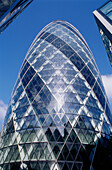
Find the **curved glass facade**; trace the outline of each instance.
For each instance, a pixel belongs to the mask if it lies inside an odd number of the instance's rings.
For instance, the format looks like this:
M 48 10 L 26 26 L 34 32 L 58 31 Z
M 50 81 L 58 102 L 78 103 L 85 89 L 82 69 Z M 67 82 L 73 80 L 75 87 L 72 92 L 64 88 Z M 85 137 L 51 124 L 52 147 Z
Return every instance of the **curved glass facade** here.
M 25 8 L 34 0 L 0 0 L 0 33 L 2 33 L 9 25 Z
M 98 165 L 98 154 L 96 154 L 99 147 L 103 138 L 110 141 L 110 132 L 112 120 L 108 102 L 104 90 L 99 72 L 91 52 L 86 42 L 77 29 L 65 21 L 54 21 L 45 27 L 37 36 L 29 49 L 19 73 L 18 78 L 11 96 L 11 98 L 2 129 L 0 143 L 0 169 L 9 169 L 14 168 L 19 169 L 20 166 L 27 169 L 50 170 L 74 170 L 96 168 Z M 97 162 L 95 159 L 95 154 L 97 158 Z

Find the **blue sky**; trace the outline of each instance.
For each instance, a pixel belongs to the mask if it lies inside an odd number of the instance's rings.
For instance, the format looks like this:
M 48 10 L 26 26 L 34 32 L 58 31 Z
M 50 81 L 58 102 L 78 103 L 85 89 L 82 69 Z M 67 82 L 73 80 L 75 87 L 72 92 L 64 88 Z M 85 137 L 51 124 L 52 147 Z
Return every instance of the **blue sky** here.
M 2 124 L 6 109 L 10 99 L 11 93 L 17 78 L 19 71 L 28 49 L 36 36 L 43 27 L 54 20 L 66 20 L 77 28 L 83 36 L 87 42 L 93 54 L 101 74 L 111 106 L 112 108 L 112 89 L 110 88 L 112 83 L 112 70 L 105 50 L 94 18 L 92 12 L 106 2 L 106 0 L 50 0 L 34 0 L 30 5 L 30 6 L 25 9 L 22 14 L 19 15 L 0 36 L 0 93 L 0 129 Z

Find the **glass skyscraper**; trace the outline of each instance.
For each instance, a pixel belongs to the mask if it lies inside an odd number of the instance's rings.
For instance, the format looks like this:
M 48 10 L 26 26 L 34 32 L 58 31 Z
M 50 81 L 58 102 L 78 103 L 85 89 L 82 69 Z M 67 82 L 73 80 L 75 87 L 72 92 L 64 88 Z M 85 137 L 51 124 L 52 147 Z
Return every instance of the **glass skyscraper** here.
M 110 61 L 111 67 L 112 65 L 112 0 L 109 0 L 109 1 L 93 12 L 98 28 L 102 39 L 107 53 L 108 57 Z
M 14 88 L 11 97 L 1 133 L 0 144 L 0 169 L 6 170 L 23 168 L 27 169 L 38 170 L 86 170 L 104 167 L 105 157 L 108 150 L 105 151 L 106 146 L 111 153 L 110 144 L 110 138 L 112 119 L 108 101 L 104 90 L 99 72 L 92 54 L 86 42 L 78 30 L 66 21 L 54 21 L 46 26 L 37 36 L 29 49 L 21 68 Z M 106 143 L 104 148 L 103 149 L 104 143 Z
M 0 33 L 4 31 L 9 24 L 25 9 L 33 0 L 0 0 Z

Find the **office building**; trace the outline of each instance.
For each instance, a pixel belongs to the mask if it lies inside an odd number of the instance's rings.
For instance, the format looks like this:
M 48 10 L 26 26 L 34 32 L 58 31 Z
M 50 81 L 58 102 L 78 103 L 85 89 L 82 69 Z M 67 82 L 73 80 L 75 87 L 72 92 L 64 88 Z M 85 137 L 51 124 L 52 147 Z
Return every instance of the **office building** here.
M 109 1 L 99 8 L 93 12 L 98 28 L 103 42 L 107 53 L 108 57 L 110 61 L 111 67 L 112 65 L 112 0 L 109 0 Z
M 78 30 L 66 21 L 54 21 L 46 26 L 36 37 L 28 51 L 19 73 L 17 80 L 12 93 L 2 129 L 0 147 L 0 168 L 4 170 L 22 168 L 36 170 L 77 170 L 82 169 L 87 170 L 104 165 L 100 159 L 104 159 L 105 155 L 102 143 L 106 141 L 110 141 L 110 138 L 112 119 L 108 101 L 104 90 L 99 72 L 92 54 L 86 42 Z M 106 159 L 106 167 L 108 168 L 108 162 Z
M 13 20 L 27 7 L 33 0 L 0 0 L 0 33 L 2 33 Z

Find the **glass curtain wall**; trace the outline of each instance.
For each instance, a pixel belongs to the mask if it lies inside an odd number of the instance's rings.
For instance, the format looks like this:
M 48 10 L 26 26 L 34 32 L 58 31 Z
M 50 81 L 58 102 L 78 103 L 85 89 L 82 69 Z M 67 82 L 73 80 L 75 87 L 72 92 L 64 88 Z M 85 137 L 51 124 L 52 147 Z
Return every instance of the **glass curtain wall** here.
M 54 21 L 45 27 L 37 36 L 30 47 L 21 68 L 15 85 L 11 97 L 1 133 L 0 152 L 0 168 L 5 170 L 22 167 L 27 169 L 44 170 L 88 170 L 97 166 L 100 161 L 94 161 L 94 158 L 98 149 L 99 143 L 104 138 L 110 140 L 110 131 L 112 120 L 108 101 L 102 84 L 101 77 L 92 54 L 86 42 L 78 30 L 66 21 Z

